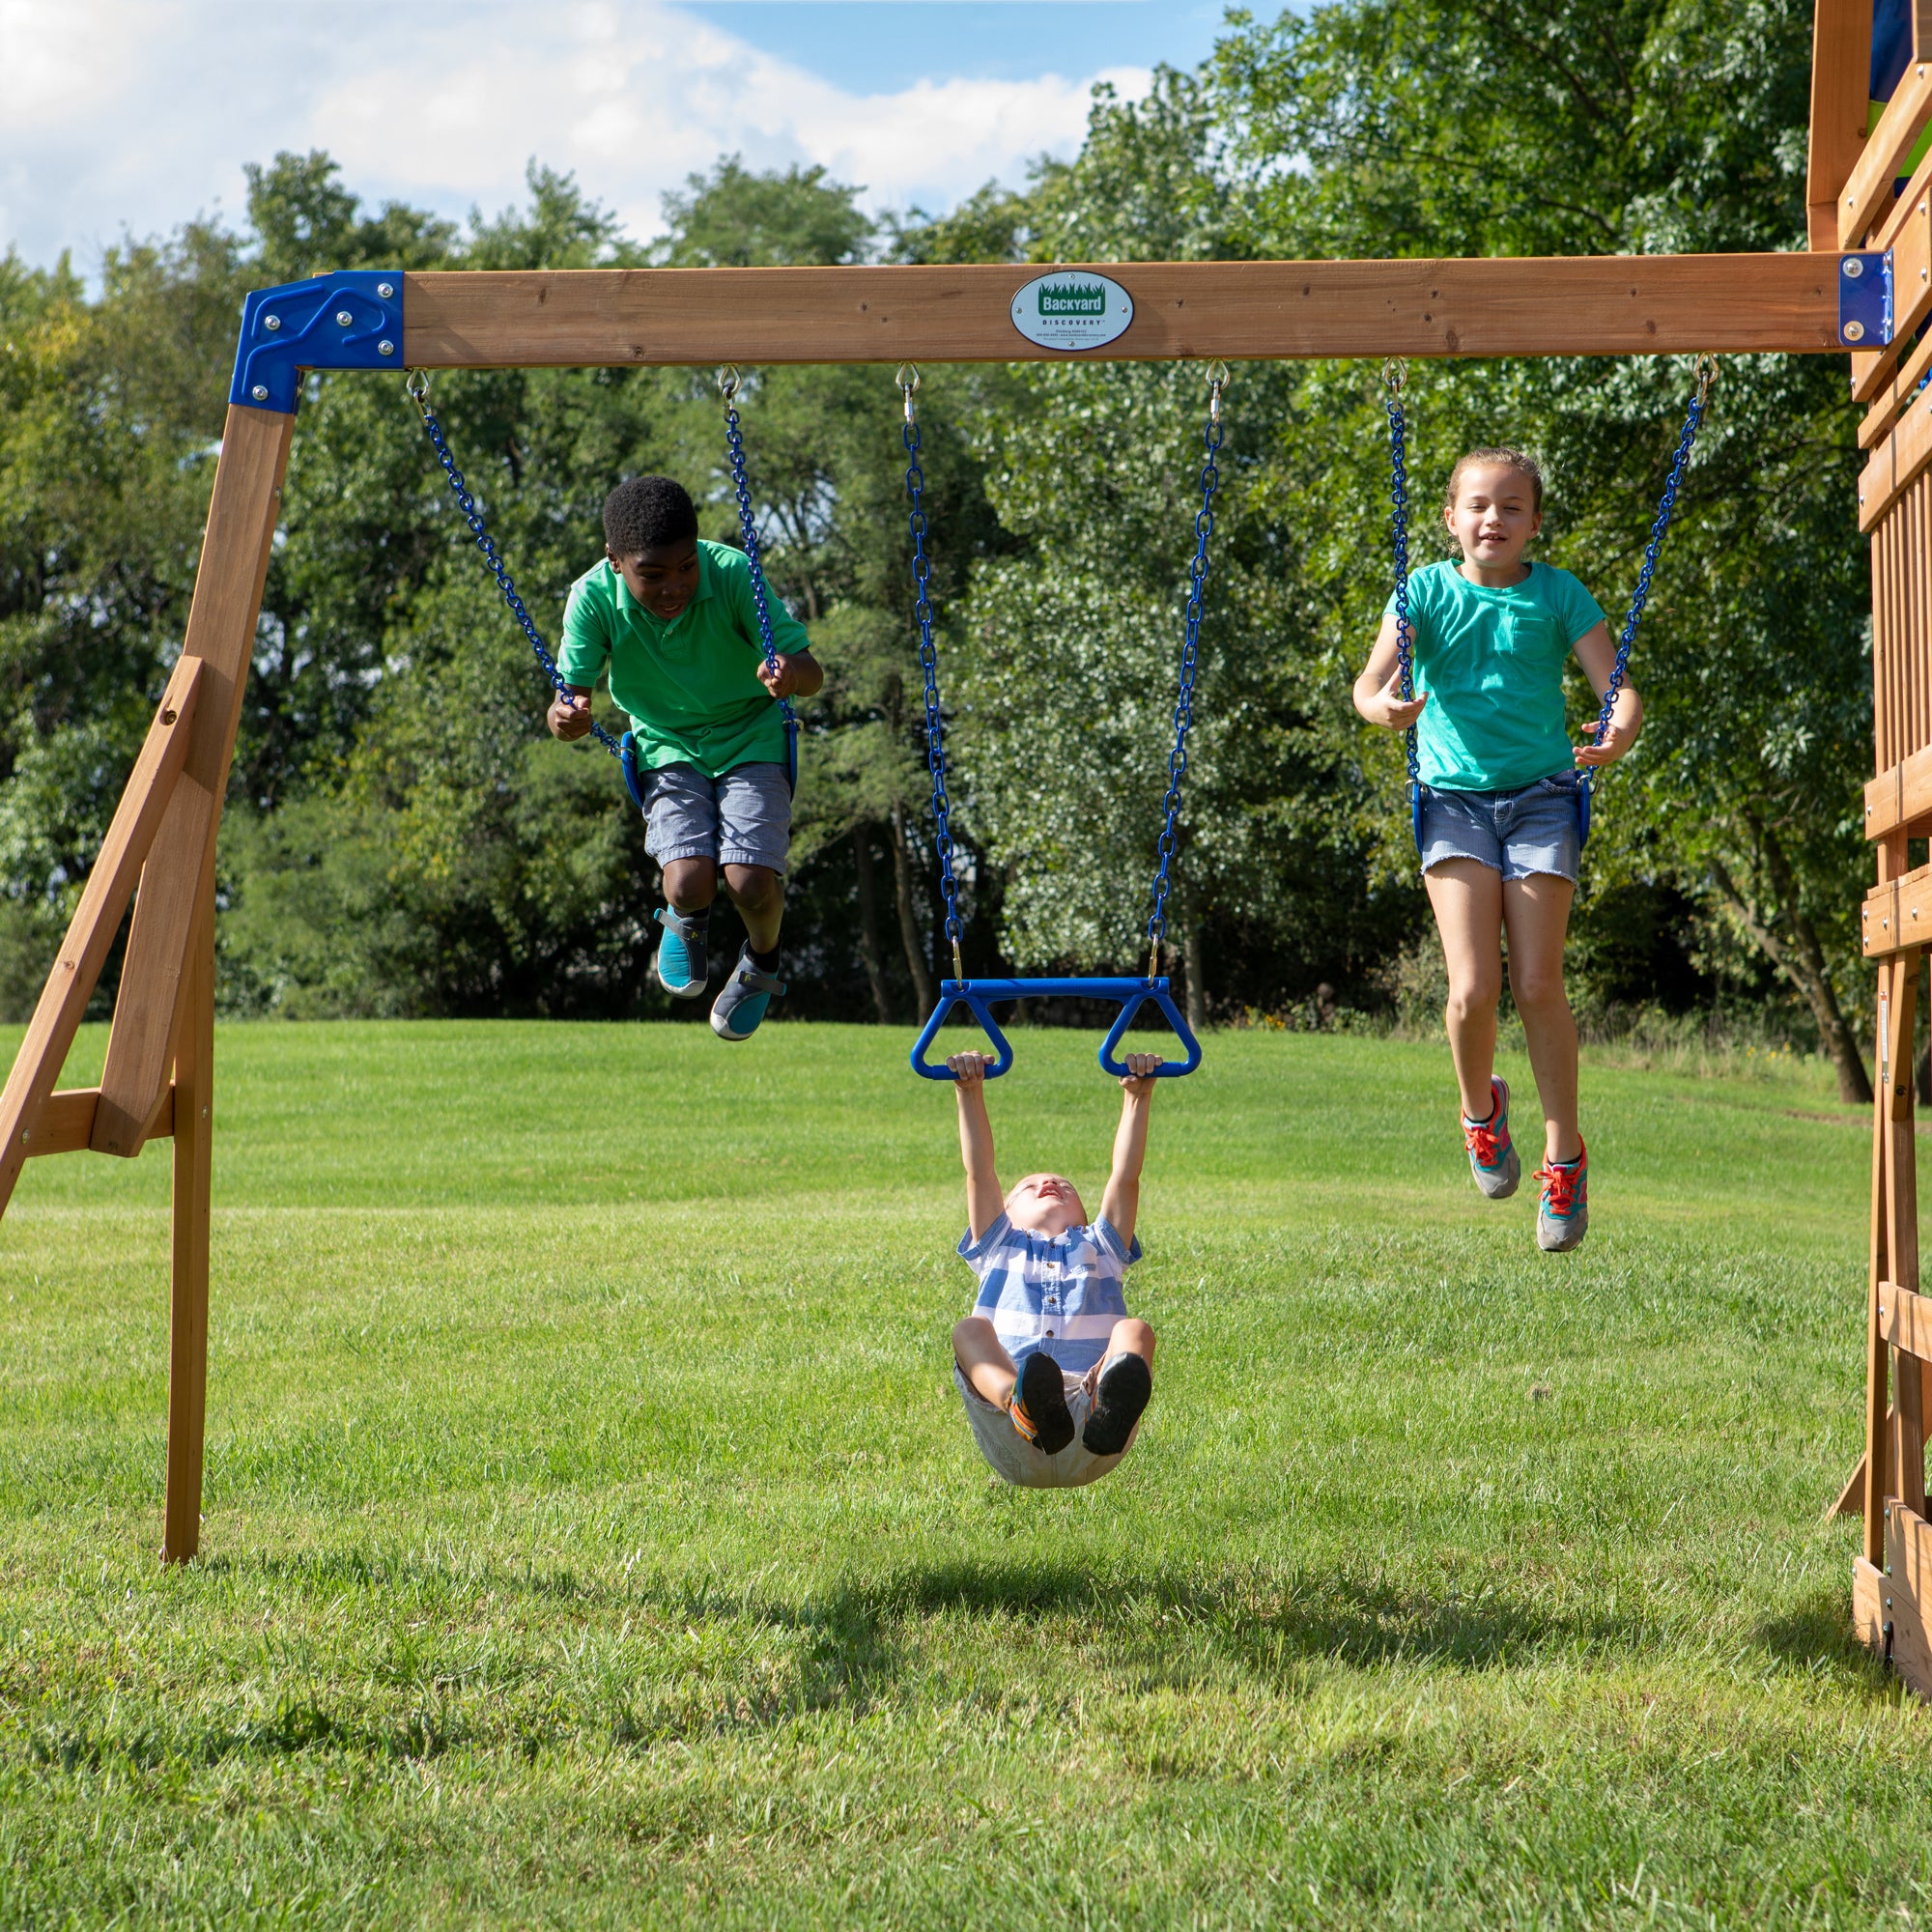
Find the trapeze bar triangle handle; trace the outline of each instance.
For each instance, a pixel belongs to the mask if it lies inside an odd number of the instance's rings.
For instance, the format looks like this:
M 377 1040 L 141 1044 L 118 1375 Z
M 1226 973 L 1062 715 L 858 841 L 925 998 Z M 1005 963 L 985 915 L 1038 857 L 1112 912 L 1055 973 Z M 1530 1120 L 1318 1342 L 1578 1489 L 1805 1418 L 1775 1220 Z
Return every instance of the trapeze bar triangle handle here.
M 1193 1072 L 1202 1062 L 1202 1047 L 1171 997 L 1167 978 L 1141 982 L 1136 990 L 1124 998 L 1121 1011 L 1099 1049 L 1098 1064 L 1109 1075 L 1131 1078 L 1130 1069 L 1115 1056 L 1129 1025 L 1141 1007 L 1151 1002 L 1157 1007 L 1186 1055 L 1179 1063 L 1168 1061 L 1154 1070 L 1153 1078 L 1175 1078 Z
M 966 1005 L 995 1051 L 994 1064 L 986 1068 L 985 1077 L 989 1079 L 1005 1074 L 1013 1065 L 1013 1049 L 991 1015 L 989 1001 L 992 996 L 968 983 L 950 980 L 942 982 L 940 997 L 916 1042 L 910 1064 L 915 1071 L 927 1080 L 953 1081 L 957 1078 L 943 1062 L 935 1066 L 926 1060 L 926 1053 L 954 1006 Z

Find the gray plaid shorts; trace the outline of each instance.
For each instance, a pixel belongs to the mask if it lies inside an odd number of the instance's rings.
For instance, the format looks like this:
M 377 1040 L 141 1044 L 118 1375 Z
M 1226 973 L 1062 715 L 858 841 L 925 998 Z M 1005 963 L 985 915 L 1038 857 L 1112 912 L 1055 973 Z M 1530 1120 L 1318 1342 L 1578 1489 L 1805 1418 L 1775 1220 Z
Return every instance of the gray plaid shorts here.
M 750 762 L 713 779 L 690 764 L 673 764 L 645 772 L 646 852 L 662 866 L 688 858 L 707 858 L 719 865 L 754 866 L 783 872 L 789 850 L 791 797 L 784 765 L 775 762 Z

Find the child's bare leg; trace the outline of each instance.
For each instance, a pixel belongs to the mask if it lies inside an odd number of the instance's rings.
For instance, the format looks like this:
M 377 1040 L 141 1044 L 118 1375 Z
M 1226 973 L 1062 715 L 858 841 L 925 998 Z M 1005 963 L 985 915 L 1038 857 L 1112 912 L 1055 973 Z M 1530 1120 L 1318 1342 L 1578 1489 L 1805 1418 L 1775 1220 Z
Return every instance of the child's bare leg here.
M 952 1334 L 956 1365 L 977 1393 L 997 1407 L 1005 1408 L 1011 1400 L 1017 1377 L 1015 1365 L 1000 1342 L 991 1321 L 974 1314 L 958 1321 Z
M 1465 1118 L 1476 1121 L 1488 1120 L 1494 1106 L 1492 1091 L 1501 974 L 1503 884 L 1500 872 L 1470 858 L 1452 858 L 1431 867 L 1424 879 L 1438 928 L 1450 983 L 1444 1017 Z
M 1552 875 L 1537 874 L 1503 886 L 1503 912 L 1509 938 L 1509 970 L 1514 1000 L 1524 1025 L 1525 1040 L 1546 1119 L 1546 1159 L 1555 1162 L 1575 1161 L 1581 1150 L 1577 1120 L 1577 1037 L 1563 980 L 1564 948 L 1575 887 L 1572 881 Z
M 1155 1335 L 1150 1324 L 1140 1319 L 1128 1317 L 1117 1321 L 1111 1330 L 1107 1350 L 1103 1361 L 1123 1353 L 1137 1354 L 1151 1366 L 1155 1350 Z
M 727 864 L 724 868 L 726 891 L 744 922 L 753 952 L 768 953 L 777 949 L 783 909 L 783 884 L 779 874 L 770 867 Z
M 708 911 L 716 895 L 717 882 L 715 864 L 709 858 L 693 857 L 669 861 L 663 867 L 664 894 L 674 911 L 687 918 Z

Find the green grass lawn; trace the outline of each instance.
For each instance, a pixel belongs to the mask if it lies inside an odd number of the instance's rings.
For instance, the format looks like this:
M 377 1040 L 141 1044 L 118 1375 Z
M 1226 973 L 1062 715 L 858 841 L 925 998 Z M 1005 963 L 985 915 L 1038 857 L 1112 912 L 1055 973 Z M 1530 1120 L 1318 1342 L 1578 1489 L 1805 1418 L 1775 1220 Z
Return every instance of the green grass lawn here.
M 1822 1925 L 1921 1922 L 1932 1910 L 1932 1719 L 1864 1659 L 1848 1632 L 1853 1525 L 1820 1518 L 1860 1449 L 1868 1135 L 1810 1065 L 1719 1078 L 1587 1067 L 1593 1234 L 1576 1257 L 1537 1254 L 1532 1189 L 1497 1208 L 1468 1183 L 1443 1049 L 1332 1037 L 1216 1035 L 1202 1072 L 1158 1094 L 1130 1303 L 1161 1331 L 1153 1408 L 1121 1473 L 1075 1493 L 1004 1491 L 978 1461 L 948 1378 L 948 1328 L 970 1302 L 951 1094 L 911 1077 L 897 1033 L 786 1025 L 730 1050 L 695 1026 L 239 1025 L 220 1032 L 205 1554 L 161 1570 L 168 1154 L 33 1162 L 0 1232 L 0 1922 L 391 1925 Z M 1029 1033 L 990 1101 L 1008 1177 L 1052 1164 L 1096 1191 L 1118 1104 L 1085 1036 Z M 69 1074 L 86 1079 L 104 1042 L 90 1032 Z

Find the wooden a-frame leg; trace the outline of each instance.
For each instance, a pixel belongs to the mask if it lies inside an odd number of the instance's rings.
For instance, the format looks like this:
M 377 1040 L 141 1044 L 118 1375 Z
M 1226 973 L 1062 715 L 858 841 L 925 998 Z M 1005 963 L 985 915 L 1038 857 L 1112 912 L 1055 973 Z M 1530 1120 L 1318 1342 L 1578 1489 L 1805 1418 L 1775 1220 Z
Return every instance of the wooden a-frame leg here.
M 174 1066 L 173 1220 L 167 1446 L 163 1561 L 180 1562 L 194 1556 L 199 1545 L 203 1477 L 209 1317 L 214 948 L 214 906 L 211 890 L 194 921 L 183 987 L 183 1008 Z

